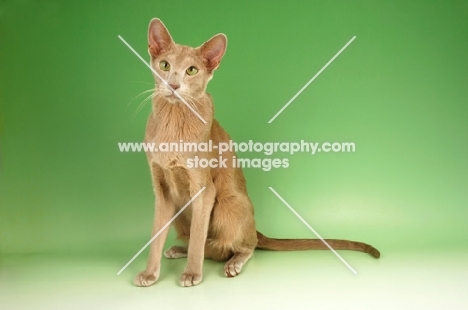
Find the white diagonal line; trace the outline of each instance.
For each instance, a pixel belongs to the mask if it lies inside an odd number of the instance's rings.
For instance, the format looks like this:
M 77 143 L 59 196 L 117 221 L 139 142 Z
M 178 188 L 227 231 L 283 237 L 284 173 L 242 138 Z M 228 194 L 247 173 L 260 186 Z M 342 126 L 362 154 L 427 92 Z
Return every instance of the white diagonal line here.
M 340 260 L 355 274 L 357 274 L 357 272 L 339 255 L 315 230 L 297 213 L 280 195 L 271 187 L 268 188 L 288 207 L 305 225 L 326 245 Z
M 144 245 L 142 249 L 136 253 L 132 259 L 116 274 L 119 275 L 124 271 L 132 261 L 138 257 L 144 249 L 150 245 L 161 233 L 161 232 L 169 226 L 190 204 L 192 202 L 197 198 L 206 187 L 203 187 L 200 191 L 189 200 L 186 205 L 173 216 L 152 238 Z
M 170 85 L 167 81 L 160 76 L 154 68 L 141 57 L 119 34 L 118 37 L 135 55 L 162 81 L 191 111 L 204 123 L 206 124 L 207 123 L 198 112 L 193 109 L 185 100 L 185 99 L 180 96 Z
M 355 35 L 334 57 L 323 66 L 321 70 L 314 75 L 294 96 L 286 103 L 268 123 L 270 123 L 275 119 L 303 92 L 328 66 L 332 62 L 339 56 L 341 52 L 348 47 L 356 37 Z

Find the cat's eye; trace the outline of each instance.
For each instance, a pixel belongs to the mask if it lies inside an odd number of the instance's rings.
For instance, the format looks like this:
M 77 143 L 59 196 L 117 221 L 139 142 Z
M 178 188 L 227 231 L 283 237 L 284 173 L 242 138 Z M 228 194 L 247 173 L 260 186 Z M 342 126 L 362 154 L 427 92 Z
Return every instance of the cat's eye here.
M 196 67 L 192 66 L 190 67 L 186 70 L 186 73 L 190 76 L 191 76 L 195 75 L 198 71 L 198 69 Z
M 170 65 L 167 61 L 163 60 L 161 62 L 160 60 L 159 66 L 161 70 L 165 71 L 169 71 L 170 69 Z

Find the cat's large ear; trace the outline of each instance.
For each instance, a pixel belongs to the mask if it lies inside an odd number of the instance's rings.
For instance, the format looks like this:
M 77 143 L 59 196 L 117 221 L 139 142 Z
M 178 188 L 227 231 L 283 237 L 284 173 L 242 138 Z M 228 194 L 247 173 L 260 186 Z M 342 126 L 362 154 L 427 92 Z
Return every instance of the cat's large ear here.
M 218 34 L 214 36 L 200 47 L 202 56 L 205 64 L 209 72 L 210 72 L 218 68 L 221 60 L 225 53 L 227 44 L 227 37 L 223 34 Z
M 150 21 L 148 32 L 148 47 L 149 53 L 154 59 L 163 51 L 172 45 L 173 41 L 167 29 L 160 19 L 155 18 Z

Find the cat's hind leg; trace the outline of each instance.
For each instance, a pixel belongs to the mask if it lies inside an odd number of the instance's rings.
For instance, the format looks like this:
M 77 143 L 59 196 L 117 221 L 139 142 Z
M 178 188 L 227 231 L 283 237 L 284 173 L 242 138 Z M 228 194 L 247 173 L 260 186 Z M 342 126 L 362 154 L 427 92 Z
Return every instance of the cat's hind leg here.
M 187 218 L 185 213 L 181 213 L 173 222 L 173 226 L 177 234 L 177 239 L 183 242 L 186 246 L 173 246 L 164 251 L 164 256 L 169 259 L 184 258 L 188 256 L 188 249 L 187 245 L 189 241 L 190 233 L 190 229 L 191 223 Z
M 187 257 L 188 253 L 188 250 L 186 246 L 172 246 L 164 252 L 164 256 L 171 259 L 182 258 Z
M 245 195 L 234 194 L 222 197 L 218 197 L 212 213 L 211 227 L 211 235 L 214 236 L 211 245 L 213 247 L 214 259 L 229 259 L 224 267 L 224 274 L 228 277 L 235 277 L 240 273 L 242 268 L 252 255 L 257 244 L 257 238 L 253 213 L 253 207 L 249 198 Z
M 235 253 L 228 261 L 225 265 L 224 268 L 224 272 L 225 276 L 230 277 L 234 277 L 238 275 L 241 271 L 243 266 L 249 260 L 253 253 L 253 249 L 248 249 L 248 250 L 241 252 Z

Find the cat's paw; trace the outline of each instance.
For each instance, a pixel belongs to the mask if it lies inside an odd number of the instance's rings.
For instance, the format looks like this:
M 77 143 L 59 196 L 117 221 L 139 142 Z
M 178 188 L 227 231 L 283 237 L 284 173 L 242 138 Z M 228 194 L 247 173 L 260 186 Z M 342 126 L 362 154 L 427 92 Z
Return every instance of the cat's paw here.
M 189 287 L 197 285 L 202 281 L 202 275 L 200 274 L 196 274 L 184 272 L 181 276 L 179 282 L 181 286 L 185 287 Z
M 172 246 L 164 252 L 164 256 L 167 258 L 171 258 L 171 259 L 187 257 L 187 249 L 186 247 L 178 246 Z
M 134 284 L 139 287 L 146 287 L 151 285 L 155 283 L 160 275 L 153 273 L 149 273 L 145 271 L 142 271 L 136 276 L 134 280 Z
M 234 277 L 238 275 L 241 272 L 243 264 L 242 262 L 233 261 L 231 260 L 226 263 L 224 267 L 224 273 L 226 277 Z

